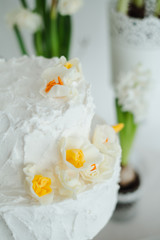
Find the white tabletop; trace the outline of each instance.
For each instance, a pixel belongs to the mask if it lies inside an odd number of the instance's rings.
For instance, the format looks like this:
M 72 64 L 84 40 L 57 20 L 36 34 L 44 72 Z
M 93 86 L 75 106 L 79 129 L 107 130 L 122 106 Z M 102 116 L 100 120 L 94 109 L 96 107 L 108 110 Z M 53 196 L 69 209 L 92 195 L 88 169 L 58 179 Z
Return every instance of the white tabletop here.
M 152 94 L 148 116 L 146 122 L 140 127 L 134 149 L 135 155 L 137 156 L 135 160 L 138 161 L 144 176 L 143 191 L 138 207 L 138 212 L 135 218 L 127 222 L 116 222 L 112 220 L 109 223 L 99 234 L 94 240 L 136 240 L 144 238 L 144 237 L 160 235 L 160 183 L 160 109 L 160 82 L 153 91 L 154 95 Z M 72 44 L 72 56 L 78 56 L 81 60 L 86 78 L 92 85 L 92 91 L 96 106 L 96 113 L 111 124 L 115 124 L 114 96 L 111 84 L 110 83 L 111 77 L 109 47 L 109 40 L 107 14 L 107 0 L 84 0 L 85 4 L 83 8 L 74 17 L 74 34 Z M 0 44 L 0 56 L 3 56 L 7 58 L 19 55 L 13 33 L 6 27 L 4 20 L 4 15 L 9 11 L 14 8 L 18 1 L 6 0 L 8 1 L 3 1 L 3 7 L 0 8 L 0 29 L 1 33 Z

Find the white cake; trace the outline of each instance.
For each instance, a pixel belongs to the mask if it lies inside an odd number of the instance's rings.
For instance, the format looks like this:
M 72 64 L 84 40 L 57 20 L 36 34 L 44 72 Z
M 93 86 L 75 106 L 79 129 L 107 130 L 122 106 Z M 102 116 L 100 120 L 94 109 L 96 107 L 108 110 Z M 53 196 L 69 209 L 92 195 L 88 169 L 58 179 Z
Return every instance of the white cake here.
M 120 149 L 115 131 L 112 127 L 102 124 L 91 130 L 91 124 L 94 114 L 94 106 L 89 84 L 85 82 L 80 64 L 78 59 L 73 59 L 67 62 L 65 58 L 46 59 L 41 57 L 22 57 L 18 59 L 12 59 L 8 61 L 0 60 L 0 227 L 1 239 L 13 240 L 68 240 L 87 240 L 93 238 L 109 220 L 113 212 L 117 199 L 117 195 L 120 164 Z M 92 130 L 93 138 L 89 137 Z

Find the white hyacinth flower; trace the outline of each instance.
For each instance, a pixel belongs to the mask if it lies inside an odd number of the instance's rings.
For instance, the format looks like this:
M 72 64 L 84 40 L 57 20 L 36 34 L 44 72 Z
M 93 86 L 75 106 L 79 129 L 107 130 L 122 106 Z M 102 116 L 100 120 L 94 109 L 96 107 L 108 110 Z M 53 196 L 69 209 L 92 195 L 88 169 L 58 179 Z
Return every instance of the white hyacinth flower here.
M 138 123 L 142 121 L 145 117 L 145 116 L 147 109 L 148 103 L 147 105 L 147 100 L 150 86 L 150 82 L 151 74 L 149 70 L 144 70 L 141 64 L 138 64 L 134 70 L 133 71 L 121 74 L 115 87 L 116 87 L 116 96 L 118 100 L 118 104 L 121 106 L 123 111 L 131 112 L 134 116 L 134 119 L 136 123 Z
M 77 12 L 80 8 L 82 6 L 83 2 L 82 0 L 59 0 L 58 3 L 58 12 L 62 15 L 72 15 Z
M 21 28 L 25 28 L 29 30 L 32 33 L 36 32 L 42 25 L 42 20 L 41 16 L 37 13 L 33 13 L 33 12 L 27 9 L 24 8 L 20 8 L 22 9 L 15 10 L 9 14 L 8 13 L 7 20 L 10 26 L 13 27 L 15 25 L 16 25 Z

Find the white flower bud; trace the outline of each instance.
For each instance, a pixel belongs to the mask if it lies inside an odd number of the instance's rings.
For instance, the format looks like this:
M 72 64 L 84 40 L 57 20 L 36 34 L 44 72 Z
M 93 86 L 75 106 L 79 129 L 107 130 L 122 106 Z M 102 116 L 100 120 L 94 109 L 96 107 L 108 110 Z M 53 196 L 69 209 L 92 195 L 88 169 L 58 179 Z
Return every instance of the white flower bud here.
M 12 12 L 7 16 L 7 20 L 8 24 L 12 27 L 15 25 L 16 25 L 21 28 L 25 28 L 29 30 L 32 34 L 33 33 L 39 29 L 42 24 L 42 19 L 40 15 L 36 13 L 34 13 L 27 9 L 23 8 L 19 9 Z
M 61 15 L 71 15 L 75 13 L 79 10 L 83 3 L 83 1 L 81 0 L 59 0 L 58 3 L 58 10 Z

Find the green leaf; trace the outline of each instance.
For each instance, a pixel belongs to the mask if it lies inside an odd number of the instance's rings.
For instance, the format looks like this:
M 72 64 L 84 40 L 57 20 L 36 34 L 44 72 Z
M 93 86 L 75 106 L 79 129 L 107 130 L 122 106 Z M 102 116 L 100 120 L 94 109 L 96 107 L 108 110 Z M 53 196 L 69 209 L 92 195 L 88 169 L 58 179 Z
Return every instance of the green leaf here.
M 44 56 L 43 45 L 43 40 L 42 36 L 43 38 L 42 32 L 43 31 L 39 30 L 33 35 L 33 39 L 36 53 L 37 56 Z
M 34 33 L 33 38 L 35 50 L 37 55 L 40 56 L 46 56 L 45 40 L 44 35 L 44 28 L 42 27 L 35 32 L 37 33 Z M 43 25 L 45 25 L 45 13 L 46 1 L 44 0 L 36 0 L 36 2 L 34 3 L 36 3 L 34 12 L 35 12 L 41 15 L 43 20 Z
M 133 0 L 133 3 L 137 6 L 135 7 L 142 8 L 144 5 L 144 0 Z
M 20 0 L 21 4 L 24 8 L 28 8 L 28 6 L 25 0 Z
M 128 14 L 129 6 L 129 4 L 131 0 L 118 0 L 117 5 L 117 11 L 122 13 L 126 15 Z
M 157 0 L 156 2 L 155 15 L 155 16 L 159 17 L 160 15 L 160 0 Z
M 117 119 L 119 123 L 124 123 L 124 127 L 122 131 L 119 133 L 119 137 L 122 150 L 122 159 L 121 164 L 122 166 L 126 166 L 128 163 L 130 155 L 131 150 L 135 136 L 137 129 L 137 124 L 135 123 L 133 114 L 129 112 L 125 112 L 123 111 L 121 106 L 118 103 L 118 99 L 116 99 L 116 105 Z
M 57 15 L 57 9 L 55 4 L 53 4 L 51 8 L 50 19 L 50 30 L 51 46 L 51 51 L 52 57 L 55 56 L 59 57 L 59 48 L 58 33 Z
M 13 29 L 15 33 L 17 40 L 18 41 L 21 52 L 23 55 L 28 55 L 26 47 L 21 33 L 17 25 L 14 25 Z
M 59 55 L 62 56 L 62 55 L 66 57 L 68 60 L 70 51 L 71 37 L 72 31 L 71 16 L 63 16 L 59 14 L 58 15 L 58 31 L 59 47 Z

